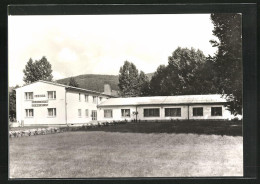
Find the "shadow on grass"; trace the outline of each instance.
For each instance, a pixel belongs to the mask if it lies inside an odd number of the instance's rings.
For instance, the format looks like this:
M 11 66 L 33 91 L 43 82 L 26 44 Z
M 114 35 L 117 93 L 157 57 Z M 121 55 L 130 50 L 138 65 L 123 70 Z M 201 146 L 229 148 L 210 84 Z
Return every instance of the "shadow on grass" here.
M 129 122 L 122 124 L 111 125 L 103 126 L 99 126 L 88 128 L 90 127 L 81 127 L 76 130 L 79 131 L 83 131 L 81 130 L 92 131 L 116 132 L 142 133 L 187 133 L 202 134 L 213 135 L 211 134 L 219 135 L 242 136 L 242 121 L 181 121 L 161 122 L 136 122 L 135 123 Z

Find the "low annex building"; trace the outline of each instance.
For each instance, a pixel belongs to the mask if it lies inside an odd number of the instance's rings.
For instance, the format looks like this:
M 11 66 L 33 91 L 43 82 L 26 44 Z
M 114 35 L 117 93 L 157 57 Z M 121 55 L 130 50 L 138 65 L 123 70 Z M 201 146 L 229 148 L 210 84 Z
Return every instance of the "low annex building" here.
M 45 125 L 61 125 L 82 124 L 87 123 L 93 121 L 97 121 L 97 105 L 110 98 L 114 96 L 95 91 L 83 89 L 57 83 L 53 82 L 39 80 L 39 81 L 26 85 L 16 89 L 16 116 L 17 121 L 22 126 Z
M 143 97 L 116 98 L 111 98 L 105 101 L 98 105 L 98 119 L 100 122 L 104 122 L 128 120 L 169 120 L 174 119 L 185 120 L 192 119 L 190 120 L 205 119 L 230 119 L 234 117 L 226 108 L 225 105 L 228 102 L 220 95 L 185 95 L 183 96 L 165 96 Z

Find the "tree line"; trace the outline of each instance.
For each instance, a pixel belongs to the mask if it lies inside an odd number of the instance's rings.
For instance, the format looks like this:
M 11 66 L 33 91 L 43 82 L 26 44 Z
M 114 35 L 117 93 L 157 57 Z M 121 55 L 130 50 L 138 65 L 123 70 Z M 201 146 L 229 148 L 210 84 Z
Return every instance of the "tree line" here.
M 126 61 L 119 71 L 119 93 L 122 97 L 145 96 L 157 96 L 180 95 L 203 94 L 222 94 L 228 100 L 228 109 L 234 114 L 242 114 L 242 82 L 243 78 L 242 61 L 242 39 L 241 14 L 211 14 L 210 18 L 214 26 L 213 33 L 219 40 L 209 40 L 213 47 L 217 47 L 217 51 L 214 56 L 205 56 L 201 50 L 199 50 L 178 47 L 168 58 L 168 65 L 159 65 L 150 81 L 143 71 L 139 71 L 132 62 Z M 23 79 L 26 84 L 41 80 L 53 81 L 52 70 L 52 66 L 44 55 L 40 60 L 34 61 L 30 58 L 23 71 L 24 75 Z M 16 114 L 15 108 L 16 100 L 15 92 L 13 89 L 9 94 L 9 114 L 13 119 Z M 78 87 L 79 85 L 74 78 L 70 78 L 68 85 Z
M 209 40 L 213 47 L 217 47 L 217 51 L 214 56 L 205 56 L 201 50 L 199 50 L 178 47 L 168 58 L 168 65 L 160 65 L 155 72 L 150 81 L 148 79 L 142 71 L 139 73 L 135 65 L 129 61 L 125 61 L 124 65 L 120 68 L 119 75 L 119 84 L 120 94 L 122 97 L 145 96 L 157 96 L 180 95 L 203 94 L 222 94 L 228 101 L 227 108 L 234 114 L 242 114 L 242 81 L 243 77 L 242 64 L 242 39 L 241 14 L 211 14 L 210 18 L 214 26 L 213 35 L 219 39 L 217 40 Z

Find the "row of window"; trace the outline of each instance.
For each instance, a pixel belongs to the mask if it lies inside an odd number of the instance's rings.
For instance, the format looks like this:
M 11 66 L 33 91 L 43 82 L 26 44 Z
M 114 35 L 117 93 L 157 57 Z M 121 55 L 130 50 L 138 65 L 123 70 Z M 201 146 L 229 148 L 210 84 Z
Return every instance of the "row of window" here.
M 165 117 L 181 117 L 181 108 L 165 108 Z M 148 109 L 144 109 L 144 117 L 160 117 L 160 108 L 150 108 Z M 222 116 L 222 107 L 211 107 L 211 116 Z M 197 108 L 193 108 L 193 116 L 203 116 L 203 107 L 195 107 Z M 104 112 L 104 118 L 112 118 L 113 116 L 113 110 L 111 109 L 105 109 Z M 47 108 L 47 111 L 48 117 L 55 117 L 56 115 L 56 108 Z M 121 109 L 121 116 L 124 117 L 130 117 L 130 109 Z M 34 115 L 34 110 L 32 109 L 25 109 L 26 118 L 27 117 L 33 117 Z M 78 109 L 78 116 L 81 117 L 82 117 L 82 109 Z M 89 117 L 89 113 L 88 109 L 85 109 L 85 117 Z
M 165 117 L 181 117 L 181 108 L 165 108 Z M 144 117 L 160 117 L 160 108 L 150 108 L 148 109 L 144 109 Z M 222 107 L 211 107 L 211 116 L 222 116 Z M 193 110 L 193 116 L 203 116 L 203 107 L 194 107 Z M 111 109 L 105 109 L 104 112 L 104 118 L 112 118 L 113 116 L 113 110 Z M 121 109 L 121 117 L 130 117 L 130 109 Z
M 85 102 L 90 102 L 90 96 L 85 94 L 84 97 Z M 92 103 L 97 103 L 97 101 L 98 97 L 96 96 L 92 96 Z M 79 103 L 81 100 L 81 95 L 82 97 L 81 93 L 78 93 L 79 97 Z M 99 97 L 99 101 L 102 101 L 103 98 L 101 97 Z
M 80 109 L 78 109 L 78 116 L 81 117 L 82 117 L 82 110 Z M 85 117 L 88 117 L 89 115 L 89 113 L 88 109 L 85 109 Z
M 56 117 L 56 108 L 47 108 L 47 111 L 48 117 Z M 25 113 L 26 117 L 34 117 L 34 109 L 25 109 Z M 82 113 L 81 109 L 78 109 L 78 116 L 81 117 L 82 117 Z M 85 109 L 85 116 L 87 117 L 89 116 L 89 112 L 88 109 Z
M 47 95 L 48 99 L 56 99 L 56 91 L 47 91 Z M 33 100 L 34 98 L 33 92 L 25 92 L 25 100 Z M 35 97 L 45 97 L 45 95 L 35 95 Z
M 56 108 L 47 108 L 47 113 L 48 117 L 56 117 Z M 34 109 L 25 109 L 25 116 L 28 117 L 34 117 Z
M 48 99 L 56 99 L 56 91 L 47 91 L 47 95 Z M 25 92 L 25 99 L 28 100 L 33 100 L 34 98 L 33 92 Z M 98 96 L 92 96 L 92 101 L 93 103 L 97 103 Z M 84 95 L 85 98 L 85 102 L 89 102 L 90 100 L 89 95 L 84 94 L 86 95 Z M 45 95 L 35 95 L 35 97 L 45 97 Z M 81 101 L 81 96 L 82 96 L 80 92 L 79 94 L 79 101 Z M 99 100 L 101 101 L 104 99 L 101 97 L 99 97 Z

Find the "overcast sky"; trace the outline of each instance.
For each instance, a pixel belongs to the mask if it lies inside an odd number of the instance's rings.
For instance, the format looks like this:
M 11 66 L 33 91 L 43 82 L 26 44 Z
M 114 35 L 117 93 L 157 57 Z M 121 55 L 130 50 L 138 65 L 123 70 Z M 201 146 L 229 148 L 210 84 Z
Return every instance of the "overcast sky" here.
M 23 85 L 23 70 L 30 57 L 35 61 L 45 55 L 52 66 L 54 79 L 58 79 L 85 74 L 105 74 L 118 75 L 120 66 L 127 60 L 134 63 L 138 69 L 148 73 L 154 72 L 160 64 L 168 64 L 168 57 L 178 46 L 198 49 L 202 50 L 205 55 L 213 55 L 217 49 L 212 47 L 208 40 L 217 39 L 212 35 L 213 25 L 208 14 L 201 15 L 197 14 L 183 15 L 172 14 L 170 15 L 102 15 L 60 16 L 8 16 L 8 30 L 9 78 L 9 86 Z

